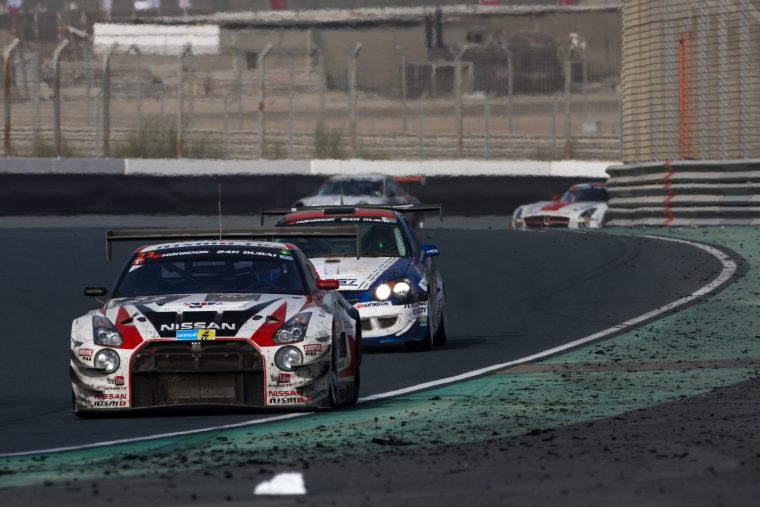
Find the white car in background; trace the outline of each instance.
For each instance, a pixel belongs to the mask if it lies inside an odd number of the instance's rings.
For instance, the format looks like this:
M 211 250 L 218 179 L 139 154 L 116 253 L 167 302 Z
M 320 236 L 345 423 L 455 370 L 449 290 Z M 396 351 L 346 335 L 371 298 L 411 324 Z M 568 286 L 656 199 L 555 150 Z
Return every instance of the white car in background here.
M 402 205 L 419 204 L 420 200 L 407 192 L 398 182 L 396 178 L 388 175 L 372 174 L 334 176 L 323 182 L 316 194 L 302 198 L 294 203 L 295 208 L 318 206 L 358 205 Z
M 518 207 L 512 214 L 512 229 L 582 228 L 602 228 L 608 207 L 607 202 L 609 198 L 606 183 L 585 183 L 571 186 L 562 196 L 556 196 L 550 201 L 542 201 Z

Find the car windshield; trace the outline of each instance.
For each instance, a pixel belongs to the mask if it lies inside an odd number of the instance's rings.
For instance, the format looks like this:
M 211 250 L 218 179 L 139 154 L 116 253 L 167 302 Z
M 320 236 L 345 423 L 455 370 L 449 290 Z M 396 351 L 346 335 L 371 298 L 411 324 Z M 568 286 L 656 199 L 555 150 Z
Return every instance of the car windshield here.
M 137 253 L 131 260 L 128 268 L 119 281 L 114 292 L 114 298 L 149 295 L 196 293 L 247 293 L 304 294 L 304 287 L 292 251 L 267 248 L 258 248 L 232 246 L 223 248 L 213 247 L 155 250 Z
M 385 219 L 372 217 L 336 217 L 327 219 L 306 219 L 280 222 L 277 226 L 296 226 L 300 227 L 317 226 L 358 226 L 360 236 L 359 241 L 360 255 L 366 257 L 404 257 L 408 255 L 408 249 L 404 237 L 402 228 L 396 220 L 389 221 Z M 295 244 L 308 257 L 356 256 L 356 242 L 354 238 L 346 237 L 315 237 L 295 238 L 288 237 L 281 240 Z
M 561 198 L 560 201 L 564 203 L 585 202 L 605 202 L 609 199 L 606 187 L 590 187 L 576 187 L 564 193 Z
M 338 180 L 328 180 L 321 186 L 317 194 L 321 196 L 328 195 L 363 196 L 383 197 L 383 182 L 380 180 L 358 179 L 340 179 Z

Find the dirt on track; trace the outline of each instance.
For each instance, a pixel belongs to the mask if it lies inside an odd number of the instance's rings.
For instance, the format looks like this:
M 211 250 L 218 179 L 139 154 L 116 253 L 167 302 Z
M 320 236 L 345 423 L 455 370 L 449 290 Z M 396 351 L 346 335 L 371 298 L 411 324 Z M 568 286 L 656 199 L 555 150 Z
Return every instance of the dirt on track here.
M 700 396 L 611 418 L 550 430 L 537 430 L 515 437 L 502 439 L 495 435 L 491 440 L 476 444 L 445 446 L 432 449 L 408 448 L 404 439 L 376 439 L 376 453 L 348 458 L 331 457 L 330 448 L 292 449 L 283 446 L 277 455 L 230 467 L 205 469 L 201 472 L 87 482 L 72 482 L 0 491 L 0 505 L 133 505 L 140 502 L 155 505 L 410 505 L 420 506 L 465 505 L 561 505 L 567 507 L 597 505 L 678 506 L 759 505 L 760 493 L 756 480 L 760 475 L 760 420 L 757 409 L 760 390 L 760 378 Z M 284 471 L 302 471 L 308 492 L 305 497 L 253 497 L 254 485 Z M 181 468 L 181 462 L 170 468 Z

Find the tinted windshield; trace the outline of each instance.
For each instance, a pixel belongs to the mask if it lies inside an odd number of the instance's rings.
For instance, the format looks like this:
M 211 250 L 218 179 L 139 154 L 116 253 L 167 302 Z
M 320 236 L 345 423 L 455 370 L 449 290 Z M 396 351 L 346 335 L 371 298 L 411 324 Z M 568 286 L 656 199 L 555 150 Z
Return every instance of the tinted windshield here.
M 395 219 L 391 220 L 383 218 L 367 217 L 333 217 L 327 218 L 307 219 L 281 222 L 277 226 L 296 226 L 300 227 L 317 226 L 359 226 L 359 244 L 361 256 L 388 257 L 404 257 L 408 255 L 408 250 L 401 227 Z M 292 243 L 299 247 L 307 257 L 356 256 L 356 242 L 354 238 L 344 237 L 322 237 L 292 238 L 288 237 L 281 240 Z
M 561 202 L 566 203 L 582 202 L 587 201 L 597 202 L 608 201 L 609 198 L 606 187 L 590 187 L 576 187 L 564 193 L 561 198 Z
M 114 293 L 114 297 L 123 297 L 145 295 L 196 293 L 255 293 L 304 294 L 304 287 L 292 251 L 284 250 L 232 246 L 224 247 L 160 250 L 136 254 L 130 262 L 129 267 L 120 280 Z
M 361 196 L 366 196 L 383 197 L 383 182 L 380 180 L 356 179 L 343 179 L 341 180 L 327 180 L 320 188 L 317 195 L 338 195 Z

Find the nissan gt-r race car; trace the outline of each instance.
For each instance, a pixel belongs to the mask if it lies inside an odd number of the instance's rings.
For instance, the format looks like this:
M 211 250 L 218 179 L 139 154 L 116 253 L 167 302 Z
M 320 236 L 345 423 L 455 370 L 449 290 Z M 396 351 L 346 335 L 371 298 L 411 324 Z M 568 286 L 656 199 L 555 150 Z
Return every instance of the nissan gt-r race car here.
M 557 196 L 551 201 L 543 201 L 518 207 L 513 213 L 512 224 L 512 229 L 572 228 L 599 228 L 603 226 L 605 215 L 608 207 L 607 202 L 609 198 L 605 183 L 584 183 L 573 186 L 561 196 Z
M 341 293 L 359 311 L 364 345 L 401 344 L 416 345 L 423 349 L 430 349 L 435 345 L 444 345 L 447 339 L 447 310 L 443 279 L 432 259 L 440 253 L 435 245 L 418 243 L 411 228 L 400 211 L 407 212 L 440 211 L 440 206 L 419 205 L 411 208 L 340 207 L 314 208 L 286 214 L 283 210 L 263 210 L 261 214 L 284 215 L 276 224 L 277 228 L 351 225 L 359 228 L 359 252 L 353 243 L 343 238 L 294 238 L 293 241 L 310 259 L 320 276 L 339 280 Z
M 208 235 L 184 234 L 195 239 L 142 246 L 130 257 L 111 294 L 102 307 L 72 321 L 70 371 L 75 412 L 81 415 L 94 412 L 155 407 L 201 406 L 292 409 L 331 408 L 358 401 L 361 339 L 357 313 L 337 290 L 338 281 L 320 279 L 302 252 L 289 243 L 242 240 L 201 240 Z M 143 239 L 162 236 L 156 233 L 111 231 L 109 241 Z M 104 296 L 106 288 L 91 287 L 84 290 L 88 296 Z

